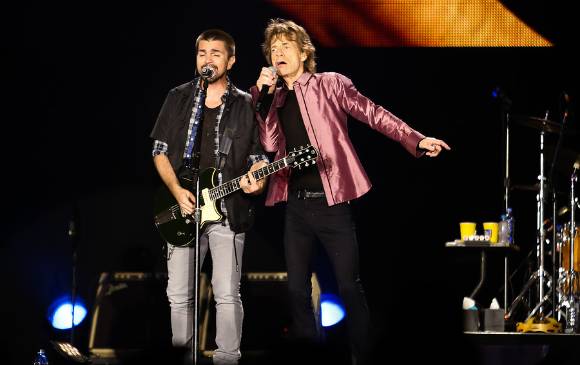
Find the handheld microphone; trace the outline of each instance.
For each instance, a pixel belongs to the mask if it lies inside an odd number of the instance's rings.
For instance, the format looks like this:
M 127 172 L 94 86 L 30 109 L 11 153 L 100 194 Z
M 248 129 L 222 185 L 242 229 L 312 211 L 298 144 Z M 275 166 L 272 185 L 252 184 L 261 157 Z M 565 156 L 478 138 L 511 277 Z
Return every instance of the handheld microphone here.
M 263 99 L 265 98 L 268 93 L 269 89 L 271 85 L 267 85 L 263 84 L 260 90 L 260 93 L 257 100 L 256 105 L 256 112 L 260 112 L 262 104 Z M 269 68 L 272 72 L 276 73 L 276 69 L 274 66 L 270 66 Z
M 200 74 L 203 79 L 211 79 L 215 76 L 216 72 L 215 66 L 214 66 L 210 64 L 205 64 L 201 69 Z

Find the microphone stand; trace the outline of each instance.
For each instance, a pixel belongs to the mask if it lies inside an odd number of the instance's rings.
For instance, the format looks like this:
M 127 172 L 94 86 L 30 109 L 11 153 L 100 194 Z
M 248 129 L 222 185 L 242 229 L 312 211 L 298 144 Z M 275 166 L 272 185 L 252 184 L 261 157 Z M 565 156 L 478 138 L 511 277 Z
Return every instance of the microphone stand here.
M 193 215 L 196 227 L 195 232 L 195 251 L 194 258 L 195 262 L 194 283 L 194 314 L 193 337 L 193 344 L 192 348 L 193 356 L 193 365 L 197 365 L 198 350 L 199 344 L 198 338 L 199 336 L 199 328 L 198 324 L 199 318 L 199 286 L 200 264 L 199 259 L 200 253 L 199 242 L 201 218 L 200 203 L 200 191 L 199 172 L 196 181 L 196 207 Z
M 198 361 L 199 335 L 199 282 L 200 268 L 201 266 L 199 260 L 200 252 L 199 244 L 201 220 L 200 199 L 199 162 L 199 157 L 198 160 L 198 171 L 196 179 L 196 206 L 193 215 L 195 223 L 195 244 L 194 257 L 195 265 L 194 274 L 194 312 L 192 344 L 192 355 L 193 365 L 197 365 Z M 203 111 L 204 104 L 201 108 L 200 124 L 196 135 L 201 136 L 202 131 Z M 207 78 L 202 78 L 202 87 L 204 95 L 207 95 L 208 82 Z M 197 138 L 198 143 L 201 143 L 201 138 Z M 205 103 L 205 96 L 201 102 Z
M 69 222 L 68 235 L 71 239 L 72 253 L 72 260 L 71 264 L 72 268 L 71 287 L 71 303 L 72 307 L 71 312 L 71 321 L 70 340 L 70 344 L 74 346 L 74 338 L 75 326 L 74 322 L 75 316 L 76 294 L 77 288 L 77 280 L 76 276 L 77 272 L 77 258 L 78 236 L 77 228 L 78 226 L 77 222 L 78 216 L 78 208 L 76 200 L 73 204 L 74 204 L 72 217 Z

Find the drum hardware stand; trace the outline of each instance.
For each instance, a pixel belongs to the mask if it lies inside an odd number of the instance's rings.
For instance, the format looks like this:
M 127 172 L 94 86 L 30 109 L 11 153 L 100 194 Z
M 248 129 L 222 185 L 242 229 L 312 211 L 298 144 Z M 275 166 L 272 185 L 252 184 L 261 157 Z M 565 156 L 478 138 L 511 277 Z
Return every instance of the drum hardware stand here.
M 557 236 L 557 220 L 558 216 L 556 212 L 557 202 L 556 185 L 554 181 L 554 175 L 555 167 L 561 147 L 567 123 L 569 98 L 567 94 L 563 92 L 564 109 L 560 104 L 560 110 L 563 110 L 562 117 L 562 125 L 559 132 L 558 139 L 552 160 L 549 176 L 549 180 L 552 194 L 552 274 L 556 284 L 552 293 L 552 302 L 554 305 L 554 311 L 560 318 L 560 311 L 558 307 L 559 300 L 561 297 L 561 292 L 559 292 L 560 282 L 557 278 L 560 278 L 560 268 L 557 267 L 561 265 L 561 251 L 560 254 L 560 260 L 557 264 Z M 546 120 L 548 116 L 548 113 L 546 113 Z
M 563 247 L 566 237 L 564 228 L 561 239 L 562 245 L 559 256 L 558 281 L 555 289 L 553 293 L 555 308 L 554 308 L 559 320 L 562 320 L 562 307 L 565 308 L 566 325 L 565 330 L 566 333 L 574 333 L 578 328 L 578 302 L 574 288 L 578 274 L 575 270 L 575 260 L 574 255 L 575 251 L 574 244 L 576 232 L 575 223 L 575 184 L 577 180 L 577 171 L 580 166 L 580 161 L 575 161 L 573 171 L 571 177 L 571 190 L 570 199 L 571 217 L 569 238 L 570 242 L 569 248 L 570 252 L 568 257 L 570 257 L 569 268 L 562 268 Z M 567 124 L 569 99 L 568 95 L 564 92 L 563 94 L 564 108 L 562 115 L 562 124 L 552 162 L 550 172 L 550 182 L 553 182 L 553 178 L 554 168 L 561 145 Z M 553 257 L 552 257 L 554 277 L 556 277 L 556 272 L 557 268 L 556 261 L 556 221 L 557 217 L 556 210 L 556 192 L 555 185 L 552 183 L 553 201 Z M 556 292 L 558 292 L 558 302 L 556 302 Z M 566 290 L 566 281 L 568 287 Z
M 557 307 L 558 299 L 558 278 L 557 257 L 557 212 L 556 208 L 557 204 L 557 200 L 555 184 L 553 182 L 551 186 L 552 190 L 552 232 L 552 248 L 551 252 L 552 256 L 552 276 L 554 279 L 554 286 L 552 292 L 552 300 L 554 312 L 553 315 L 559 315 L 559 311 Z M 551 177 L 550 181 L 553 181 L 553 168 L 554 164 L 553 162 L 550 175 Z
M 568 271 L 569 282 L 568 289 L 566 294 L 569 299 L 570 305 L 567 309 L 566 320 L 567 318 L 565 332 L 568 333 L 575 333 L 578 327 L 577 316 L 578 316 L 577 309 L 578 311 L 574 290 L 573 288 L 578 274 L 575 270 L 575 259 L 574 255 L 575 251 L 575 238 L 576 234 L 575 215 L 576 208 L 575 185 L 577 181 L 577 173 L 580 163 L 577 161 L 574 165 L 573 172 L 571 176 L 571 187 L 570 200 L 571 213 L 570 217 L 571 221 L 570 226 L 570 259 Z
M 541 275 L 545 272 L 544 269 L 545 265 L 544 256 L 545 252 L 544 248 L 545 240 L 544 217 L 545 191 L 546 179 L 544 171 L 544 142 L 545 132 L 542 128 L 540 132 L 540 174 L 538 178 L 540 182 L 539 186 L 540 188 L 538 199 L 538 209 L 537 222 L 538 236 L 539 258 L 539 266 L 538 270 L 540 274 L 539 277 L 539 311 L 540 315 L 543 314 L 543 308 L 541 305 L 544 300 L 544 275 Z M 547 111 L 545 119 L 549 118 Z
M 538 282 L 538 303 L 528 316 L 528 319 L 538 313 L 540 317 L 545 317 L 544 310 L 544 304 L 550 301 L 551 289 L 546 295 L 544 292 L 545 286 L 551 287 L 552 282 L 550 274 L 544 269 L 545 265 L 544 257 L 545 255 L 544 248 L 546 236 L 544 225 L 544 212 L 546 179 L 544 169 L 544 146 L 545 128 L 540 129 L 540 174 L 538 177 L 540 189 L 537 198 L 537 242 L 538 270 L 534 272 L 518 296 L 514 300 L 510 307 L 506 314 L 506 319 L 511 317 L 518 304 L 522 301 L 524 295 L 537 280 Z M 548 112 L 546 112 L 545 120 L 548 120 Z
M 556 288 L 557 296 L 557 306 L 556 311 L 557 315 L 557 319 L 560 323 L 564 319 L 566 315 L 567 309 L 570 305 L 568 298 L 563 288 L 565 288 L 566 278 L 567 272 L 562 266 L 563 258 L 563 254 L 565 235 L 565 229 L 562 229 L 558 238 L 559 251 L 558 258 L 558 279 Z M 564 308 L 564 311 L 561 309 Z
M 532 275 L 521 291 L 516 297 L 509 308 L 508 312 L 505 314 L 506 319 L 511 318 L 515 310 L 524 298 L 526 293 L 534 284 L 538 280 L 540 275 L 547 276 L 547 286 L 550 287 L 552 282 L 550 275 L 545 271 L 536 270 Z M 541 299 L 537 305 L 533 309 L 528 316 L 527 319 L 535 315 L 538 310 L 542 308 L 543 304 L 547 301 L 550 301 L 550 297 L 552 290 L 551 288 L 547 294 L 540 298 Z M 544 312 L 539 312 L 542 314 Z
M 503 184 L 504 186 L 504 213 L 508 215 L 510 186 L 509 155 L 510 129 L 510 110 L 512 102 L 502 91 L 499 87 L 494 92 L 501 102 L 500 104 L 501 114 L 502 128 L 505 132 L 505 151 L 504 155 L 505 159 L 504 164 L 505 172 Z M 504 258 L 504 315 L 508 310 L 508 295 L 507 291 L 508 279 L 508 258 L 507 254 Z

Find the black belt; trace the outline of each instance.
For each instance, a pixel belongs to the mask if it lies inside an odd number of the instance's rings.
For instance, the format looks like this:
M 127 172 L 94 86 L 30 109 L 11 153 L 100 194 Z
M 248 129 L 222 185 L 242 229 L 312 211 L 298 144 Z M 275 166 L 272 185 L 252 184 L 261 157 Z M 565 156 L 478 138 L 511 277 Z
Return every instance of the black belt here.
M 324 191 L 311 191 L 304 189 L 296 189 L 298 190 L 294 190 L 290 193 L 293 195 L 298 199 L 310 199 L 322 198 L 326 197 Z

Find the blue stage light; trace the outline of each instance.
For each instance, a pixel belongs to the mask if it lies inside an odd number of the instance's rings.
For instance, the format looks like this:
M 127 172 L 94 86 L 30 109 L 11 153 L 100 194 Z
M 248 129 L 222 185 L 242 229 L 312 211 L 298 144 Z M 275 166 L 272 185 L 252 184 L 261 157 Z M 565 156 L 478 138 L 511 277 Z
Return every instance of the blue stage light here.
M 59 329 L 70 329 L 72 320 L 72 302 L 68 299 L 60 299 L 51 304 L 51 310 L 49 310 L 49 320 L 54 328 Z M 87 310 L 83 303 L 77 300 L 74 309 L 74 325 L 77 326 L 83 321 L 87 314 Z
M 340 300 L 336 295 L 332 294 L 321 294 L 321 318 L 323 327 L 329 327 L 334 325 L 339 322 L 343 319 L 345 315 L 345 311 L 342 304 Z

